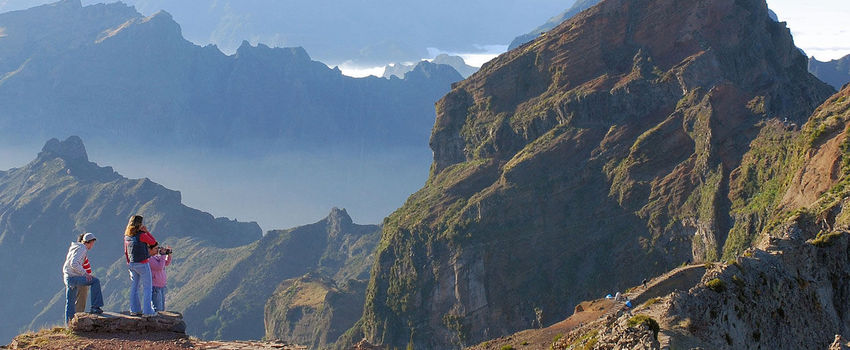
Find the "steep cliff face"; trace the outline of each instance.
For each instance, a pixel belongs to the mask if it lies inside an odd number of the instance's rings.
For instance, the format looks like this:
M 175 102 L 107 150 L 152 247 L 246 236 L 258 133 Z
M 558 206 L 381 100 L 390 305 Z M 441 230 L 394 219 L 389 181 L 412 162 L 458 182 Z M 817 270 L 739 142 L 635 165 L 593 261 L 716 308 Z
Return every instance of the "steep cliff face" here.
M 80 138 L 73 136 L 63 141 L 52 139 L 47 142 L 35 160 L 20 168 L 12 169 L 0 174 L 0 248 L 14 253 L 0 255 L 0 277 L 15 282 L 7 284 L 5 296 L 18 302 L 1 303 L 0 310 L 8 315 L 0 325 L 0 338 L 10 338 L 36 318 L 40 311 L 64 302 L 53 299 L 57 291 L 64 289 L 61 274 L 61 268 L 68 246 L 82 232 L 93 232 L 98 237 L 97 246 L 88 254 L 95 269 L 102 269 L 123 256 L 122 233 L 130 216 L 134 214 L 143 214 L 148 226 L 159 240 L 167 242 L 176 239 L 193 240 L 209 247 L 227 248 L 250 243 L 261 237 L 261 231 L 257 223 L 247 223 L 221 218 L 184 206 L 179 192 L 168 189 L 147 179 L 127 179 L 108 167 L 101 167 L 89 160 L 84 146 Z M 61 319 L 61 306 L 32 324 L 36 328 L 45 324 L 54 324 Z M 103 277 L 102 270 L 97 270 L 97 276 Z M 126 270 L 119 277 L 126 280 Z
M 624 287 L 683 262 L 719 259 L 733 221 L 730 217 L 730 173 L 740 165 L 747 147 L 773 117 L 800 125 L 832 91 L 806 71 L 806 58 L 795 48 L 787 27 L 770 19 L 764 1 L 713 0 L 685 2 L 665 0 L 607 0 L 568 21 L 538 39 L 492 60 L 471 78 L 460 83 L 437 104 L 438 117 L 430 139 L 435 158 L 427 184 L 386 220 L 361 324 L 352 332 L 352 339 L 361 333 L 374 343 L 442 348 L 467 344 L 529 326 L 541 309 L 544 323 L 562 319 L 577 302 L 589 296 Z

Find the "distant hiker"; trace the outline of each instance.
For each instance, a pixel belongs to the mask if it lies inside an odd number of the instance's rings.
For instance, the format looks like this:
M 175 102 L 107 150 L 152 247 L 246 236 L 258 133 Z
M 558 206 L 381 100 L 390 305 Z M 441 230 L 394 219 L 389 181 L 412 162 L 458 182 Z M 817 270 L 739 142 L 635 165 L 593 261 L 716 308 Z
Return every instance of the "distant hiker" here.
M 644 288 L 644 290 L 647 286 L 647 284 L 648 282 L 646 278 L 642 280 L 642 284 Z
M 620 292 L 616 292 L 614 298 L 615 301 L 622 301 L 622 297 Z
M 165 270 L 166 266 L 170 265 L 172 256 L 171 255 L 172 251 L 170 246 L 165 248 L 159 247 L 150 249 L 151 256 L 149 262 L 152 274 L 152 304 L 154 311 L 158 312 L 165 311 L 165 300 L 167 277 Z
M 633 306 L 631 302 L 627 297 L 624 305 L 625 307 L 625 312 L 630 315 L 632 314 L 631 310 Z
M 131 217 L 125 230 L 124 245 L 124 251 L 126 260 L 129 266 L 130 277 L 131 281 L 130 300 L 130 309 L 131 315 L 152 315 L 156 314 L 152 307 L 152 274 L 149 262 L 150 255 L 149 249 L 157 247 L 158 243 L 143 224 L 143 216 L 135 215 Z M 142 302 L 140 305 L 138 291 L 140 283 L 142 288 Z
M 85 285 L 81 285 L 76 287 L 77 293 L 76 292 L 75 309 L 75 313 L 84 312 L 86 305 L 87 301 L 86 300 L 88 296 L 89 286 Z M 87 274 L 91 275 L 92 273 L 91 267 L 89 261 L 86 256 L 84 260 L 82 265 Z M 79 234 L 77 242 L 84 244 L 85 234 Z
M 86 285 L 91 287 L 91 308 L 90 313 L 97 314 L 103 313 L 102 307 L 103 303 L 101 287 L 99 279 L 87 272 L 83 266 L 87 258 L 87 251 L 93 248 L 96 238 L 92 233 L 85 233 L 83 236 L 83 242 L 72 242 L 69 248 L 63 267 L 63 276 L 66 287 L 65 324 L 73 318 L 75 311 L 75 304 L 78 286 Z

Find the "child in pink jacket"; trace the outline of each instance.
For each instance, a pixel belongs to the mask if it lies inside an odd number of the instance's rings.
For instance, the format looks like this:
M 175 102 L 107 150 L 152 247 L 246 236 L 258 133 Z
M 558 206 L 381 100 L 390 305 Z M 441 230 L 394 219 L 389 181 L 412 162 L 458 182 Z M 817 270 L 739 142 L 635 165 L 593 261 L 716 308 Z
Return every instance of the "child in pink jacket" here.
M 164 248 L 155 248 L 151 249 L 152 253 L 149 259 L 149 263 L 152 274 L 152 304 L 154 311 L 159 312 L 165 311 L 165 297 L 167 281 L 167 277 L 165 269 L 166 266 L 170 265 L 171 259 L 171 246 Z

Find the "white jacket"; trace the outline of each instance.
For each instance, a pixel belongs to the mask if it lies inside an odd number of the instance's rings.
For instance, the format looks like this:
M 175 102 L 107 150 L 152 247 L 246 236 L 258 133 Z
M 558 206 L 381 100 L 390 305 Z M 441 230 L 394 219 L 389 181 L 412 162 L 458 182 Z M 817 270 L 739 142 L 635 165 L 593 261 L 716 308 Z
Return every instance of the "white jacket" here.
M 63 280 L 67 281 L 68 277 L 79 276 L 85 276 L 86 272 L 83 266 L 83 262 L 87 256 L 87 252 L 88 250 L 83 243 L 72 242 L 69 248 L 63 267 Z

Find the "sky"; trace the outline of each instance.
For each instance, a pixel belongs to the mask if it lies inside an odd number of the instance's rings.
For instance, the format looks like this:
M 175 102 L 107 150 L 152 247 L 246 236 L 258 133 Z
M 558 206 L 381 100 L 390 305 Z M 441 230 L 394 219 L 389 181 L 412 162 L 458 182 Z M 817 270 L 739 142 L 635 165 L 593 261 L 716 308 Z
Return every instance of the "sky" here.
M 811 1 L 789 0 L 768 0 L 768 5 L 777 15 L 780 21 L 787 22 L 794 38 L 795 44 L 804 50 L 809 57 L 813 56 L 821 61 L 826 61 L 840 58 L 850 53 L 850 0 L 815 0 Z
M 776 12 L 780 21 L 784 21 L 791 30 L 796 45 L 802 49 L 809 57 L 813 56 L 820 61 L 827 61 L 844 57 L 850 53 L 850 0 L 817 0 L 811 1 L 789 0 L 767 0 L 769 8 Z M 428 61 L 441 53 L 445 53 L 462 56 L 468 65 L 479 67 L 484 63 L 506 51 L 507 45 L 494 44 L 488 45 L 479 45 L 483 52 L 460 52 L 446 51 L 432 47 L 428 48 L 429 57 L 422 57 Z M 343 74 L 355 77 L 362 77 L 370 75 L 381 76 L 385 67 L 362 67 L 350 64 L 339 65 Z

